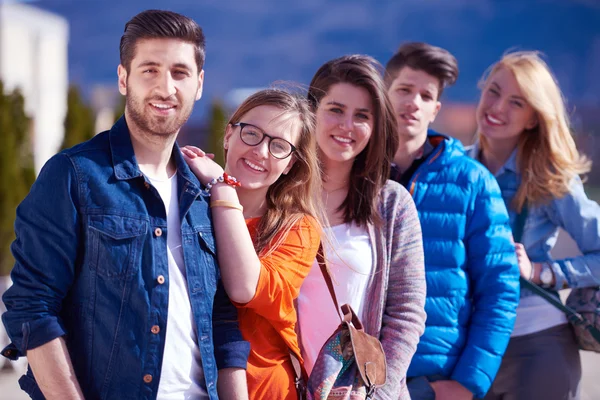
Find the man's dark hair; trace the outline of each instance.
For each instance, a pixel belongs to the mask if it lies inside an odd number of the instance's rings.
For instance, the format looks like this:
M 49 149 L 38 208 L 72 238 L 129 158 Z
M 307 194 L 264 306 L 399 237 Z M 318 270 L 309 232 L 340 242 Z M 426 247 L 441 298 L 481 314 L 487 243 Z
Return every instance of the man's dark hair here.
M 146 10 L 133 17 L 130 21 L 126 23 L 123 35 L 120 42 L 120 62 L 129 73 L 131 62 L 134 57 L 138 40 L 145 39 L 156 39 L 167 38 L 178 39 L 193 44 L 195 49 L 195 58 L 199 73 L 203 68 L 205 57 L 205 38 L 201 28 L 194 20 L 180 14 L 169 11 L 159 10 Z
M 386 64 L 385 81 L 388 88 L 392 83 L 401 69 L 407 67 L 419 71 L 423 71 L 439 80 L 439 87 L 438 100 L 441 95 L 445 87 L 452 85 L 456 82 L 459 72 L 456 58 L 449 52 L 445 49 L 421 42 L 404 43 Z

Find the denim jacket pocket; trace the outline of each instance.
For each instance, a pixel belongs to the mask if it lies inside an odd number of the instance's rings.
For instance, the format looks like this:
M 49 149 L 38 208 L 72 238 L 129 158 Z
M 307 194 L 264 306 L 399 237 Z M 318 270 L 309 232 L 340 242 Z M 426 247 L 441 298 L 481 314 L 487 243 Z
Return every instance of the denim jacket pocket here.
M 198 239 L 202 253 L 200 256 L 201 263 L 205 266 L 203 268 L 207 280 L 206 283 L 210 286 L 212 290 L 215 290 L 217 282 L 220 278 L 220 271 L 218 267 L 218 263 L 216 251 L 216 243 L 212 231 L 208 230 L 199 230 L 197 234 L 198 235 Z
M 88 246 L 90 257 L 91 269 L 97 271 L 98 275 L 110 278 L 120 278 L 135 275 L 139 268 L 139 262 L 135 261 L 141 257 L 142 248 L 145 236 L 148 230 L 148 222 L 143 219 L 126 216 L 106 215 L 90 215 L 88 221 L 89 225 L 88 232 L 89 237 Z
M 203 247 L 203 250 L 208 250 L 212 255 L 216 256 L 216 248 L 215 239 L 211 231 L 200 231 L 199 230 L 198 235 L 200 239 L 201 246 Z

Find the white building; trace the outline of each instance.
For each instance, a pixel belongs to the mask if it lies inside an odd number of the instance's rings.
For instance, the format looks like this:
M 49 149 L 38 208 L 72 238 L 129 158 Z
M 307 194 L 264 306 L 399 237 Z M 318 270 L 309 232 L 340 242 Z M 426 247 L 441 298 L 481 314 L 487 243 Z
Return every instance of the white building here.
M 116 116 L 115 111 L 118 106 L 118 102 L 122 100 L 122 95 L 118 92 L 118 88 L 116 84 L 106 85 L 97 84 L 92 87 L 91 94 L 91 104 L 95 117 L 95 128 L 94 132 L 97 134 L 106 130 L 110 130 L 114 123 L 116 118 L 120 117 L 120 115 Z
M 247 87 L 243 88 L 237 88 L 233 89 L 226 93 L 224 100 L 225 102 L 225 106 L 230 110 L 234 110 L 241 105 L 241 103 L 247 99 L 251 95 L 261 90 L 266 89 L 266 87 Z
M 32 140 L 35 167 L 37 173 L 46 161 L 59 150 L 64 134 L 64 121 L 67 109 L 68 73 L 68 48 L 69 28 L 67 20 L 60 16 L 17 1 L 0 0 L 0 78 L 3 82 L 7 92 L 19 87 L 25 97 L 25 112 L 33 119 Z

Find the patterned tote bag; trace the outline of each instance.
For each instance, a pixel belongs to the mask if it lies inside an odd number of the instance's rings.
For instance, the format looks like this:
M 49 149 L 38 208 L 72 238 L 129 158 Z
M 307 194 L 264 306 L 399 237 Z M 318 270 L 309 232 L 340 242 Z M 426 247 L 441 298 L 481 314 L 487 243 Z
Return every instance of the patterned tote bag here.
M 341 323 L 321 348 L 310 376 L 307 383 L 303 378 L 304 374 L 299 361 L 294 354 L 290 353 L 296 374 L 296 384 L 300 400 L 359 400 L 372 399 L 377 388 L 385 384 L 387 376 L 387 366 L 384 352 L 380 341 L 364 331 L 362 323 L 348 303 L 339 307 L 331 279 L 324 259 L 322 246 L 316 258 L 320 267 L 336 309 L 342 311 Z

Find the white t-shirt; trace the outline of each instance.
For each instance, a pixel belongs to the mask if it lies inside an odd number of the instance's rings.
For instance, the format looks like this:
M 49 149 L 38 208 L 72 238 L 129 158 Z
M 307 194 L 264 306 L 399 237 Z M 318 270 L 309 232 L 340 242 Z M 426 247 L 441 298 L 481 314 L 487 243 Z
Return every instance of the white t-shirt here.
M 527 296 L 521 296 L 519 304 L 517 308 L 517 313 L 514 328 L 510 337 L 515 337 L 529 334 L 541 331 L 556 326 L 568 323 L 566 315 L 541 297 L 535 294 Z
M 517 311 L 515 325 L 511 337 L 515 337 L 538 332 L 560 325 L 569 323 L 566 315 L 541 297 L 533 293 L 522 291 Z M 576 246 L 570 251 L 565 248 L 560 249 L 558 246 L 552 249 L 551 254 L 554 259 L 560 259 L 574 257 L 581 255 Z
M 323 242 L 327 262 L 332 275 L 334 288 L 339 305 L 349 304 L 362 321 L 366 289 L 370 279 L 373 266 L 372 245 L 366 228 L 358 226 L 352 223 L 338 225 L 325 229 L 325 233 L 331 240 Z M 339 325 L 341 310 L 337 313 L 318 263 L 315 261 L 301 288 L 298 300 L 298 322 L 299 326 L 302 352 L 307 372 L 311 372 L 319 352 L 325 342 Z
M 165 345 L 160 379 L 157 398 L 163 400 L 202 399 L 208 399 L 201 361 L 201 356 L 197 341 L 197 334 L 190 303 L 183 252 L 181 241 L 181 228 L 177 196 L 177 173 L 164 182 L 148 178 L 159 193 L 163 201 L 167 217 L 167 247 L 169 282 L 169 289 L 168 312 Z

